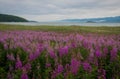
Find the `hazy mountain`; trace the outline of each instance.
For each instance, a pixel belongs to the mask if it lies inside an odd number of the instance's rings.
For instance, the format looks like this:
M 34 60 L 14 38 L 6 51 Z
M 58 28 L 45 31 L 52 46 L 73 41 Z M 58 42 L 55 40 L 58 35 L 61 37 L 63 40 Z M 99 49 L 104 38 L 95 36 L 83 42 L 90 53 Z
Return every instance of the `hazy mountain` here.
M 89 22 L 89 23 L 93 22 L 106 23 L 120 23 L 120 16 L 116 16 L 114 17 L 109 17 L 99 18 L 95 18 L 81 19 L 66 19 L 60 21 L 71 22 Z
M 24 18 L 12 15 L 2 14 L 0 14 L 0 22 L 28 22 L 28 20 L 24 19 Z

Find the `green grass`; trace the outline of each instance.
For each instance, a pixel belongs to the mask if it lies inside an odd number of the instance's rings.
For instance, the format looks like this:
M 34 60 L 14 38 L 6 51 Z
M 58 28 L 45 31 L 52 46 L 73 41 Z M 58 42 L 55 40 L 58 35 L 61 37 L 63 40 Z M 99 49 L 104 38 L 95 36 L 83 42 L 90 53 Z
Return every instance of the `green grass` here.
M 11 30 L 30 30 L 43 31 L 47 31 L 62 32 L 72 32 L 87 33 L 93 33 L 108 34 L 120 34 L 120 27 L 104 27 L 106 26 L 98 27 L 94 27 L 84 26 L 86 27 L 82 26 L 44 26 L 46 25 L 40 26 L 30 26 L 18 25 L 14 25 L 0 24 L 0 31 Z

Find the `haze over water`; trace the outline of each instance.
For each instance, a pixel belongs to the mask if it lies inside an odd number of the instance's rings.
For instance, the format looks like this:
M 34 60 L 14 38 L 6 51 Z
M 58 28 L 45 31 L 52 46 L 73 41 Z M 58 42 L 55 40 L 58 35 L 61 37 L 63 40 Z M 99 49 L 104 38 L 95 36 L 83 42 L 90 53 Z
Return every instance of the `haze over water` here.
M 1 22 L 0 24 L 6 24 L 19 25 L 24 25 L 35 26 L 44 25 L 48 25 L 52 26 L 50 25 L 55 26 L 64 26 L 62 25 L 67 26 L 97 26 L 95 27 L 100 26 L 106 26 L 117 27 L 115 26 L 119 27 L 118 26 L 120 27 L 120 23 L 87 23 L 73 22 Z

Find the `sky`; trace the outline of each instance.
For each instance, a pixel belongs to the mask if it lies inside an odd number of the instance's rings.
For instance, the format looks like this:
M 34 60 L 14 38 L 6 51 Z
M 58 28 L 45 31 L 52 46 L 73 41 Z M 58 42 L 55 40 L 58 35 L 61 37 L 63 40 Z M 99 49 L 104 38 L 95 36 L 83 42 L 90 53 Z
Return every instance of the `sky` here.
M 52 21 L 66 19 L 74 19 L 89 18 L 104 17 L 115 16 L 119 16 L 120 14 L 120 0 L 0 0 L 0 13 L 4 14 L 8 14 L 13 15 L 20 16 L 29 20 L 36 21 Z

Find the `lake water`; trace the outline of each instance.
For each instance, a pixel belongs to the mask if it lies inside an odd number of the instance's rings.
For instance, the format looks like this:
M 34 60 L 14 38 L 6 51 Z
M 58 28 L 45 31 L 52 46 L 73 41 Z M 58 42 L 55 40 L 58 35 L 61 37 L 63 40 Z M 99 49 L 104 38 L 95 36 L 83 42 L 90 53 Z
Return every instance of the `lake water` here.
M 87 23 L 73 22 L 0 22 L 0 24 L 5 24 L 18 25 L 23 25 L 36 26 L 44 25 L 57 26 L 64 26 L 62 25 L 67 26 L 73 26 L 71 25 L 78 26 L 112 26 L 110 27 L 119 26 L 120 28 L 120 23 Z

